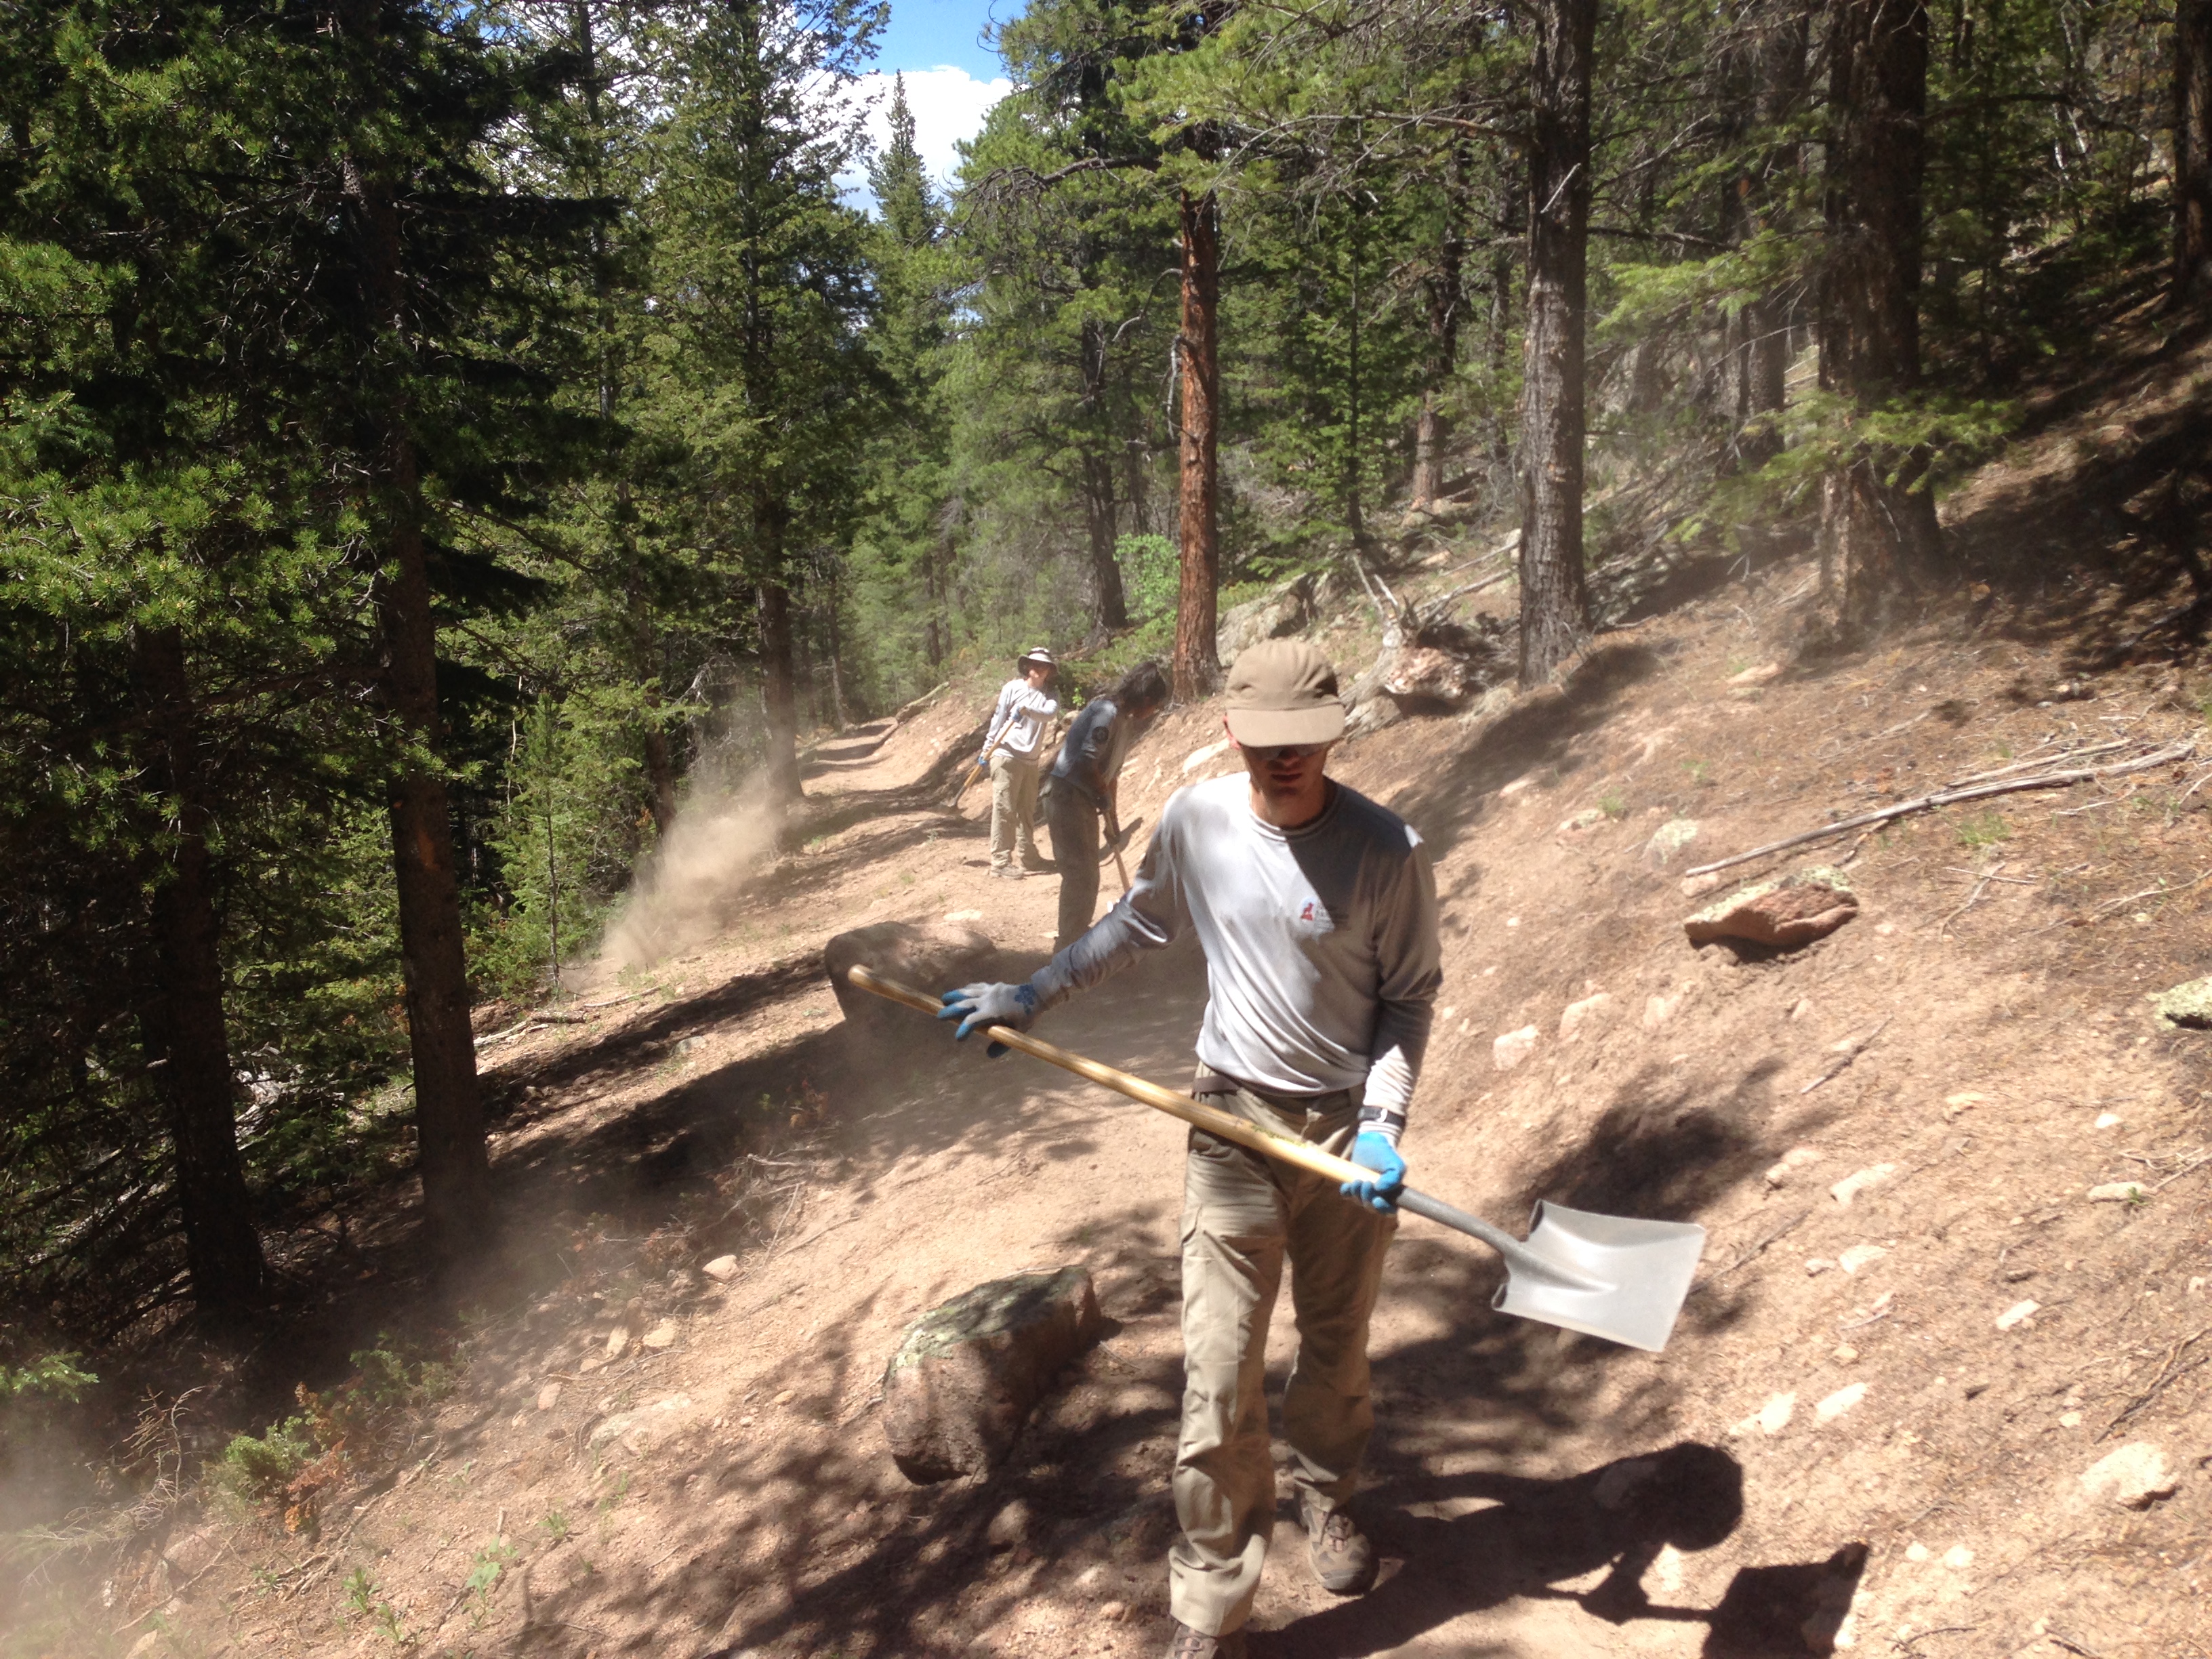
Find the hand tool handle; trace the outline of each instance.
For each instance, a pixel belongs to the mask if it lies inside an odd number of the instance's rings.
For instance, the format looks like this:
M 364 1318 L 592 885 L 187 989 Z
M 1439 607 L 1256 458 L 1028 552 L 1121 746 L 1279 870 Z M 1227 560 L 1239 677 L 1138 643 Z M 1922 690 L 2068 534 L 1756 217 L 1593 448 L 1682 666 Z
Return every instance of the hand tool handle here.
M 1375 1173 L 1307 1143 L 1272 1133 L 1241 1117 L 1001 1024 L 981 1028 L 985 1037 L 1087 1079 L 1212 1133 L 1340 1183 L 1371 1179 Z M 855 964 L 847 971 L 849 981 L 860 988 L 935 1016 L 944 1006 L 942 1000 Z
M 1371 1179 L 1375 1172 L 1308 1143 L 1274 1134 L 1241 1117 L 1001 1024 L 982 1028 L 985 1037 L 1081 1076 L 1216 1135 L 1340 1184 Z M 1402 1189 L 1395 1200 L 1402 1209 L 1480 1240 L 1498 1252 L 1515 1273 L 1529 1274 L 1540 1283 L 1586 1291 L 1595 1286 L 1530 1251 L 1508 1233 L 1481 1218 L 1410 1188 Z M 943 1001 L 857 964 L 847 970 L 849 981 L 860 988 L 935 1016 L 943 1009 Z

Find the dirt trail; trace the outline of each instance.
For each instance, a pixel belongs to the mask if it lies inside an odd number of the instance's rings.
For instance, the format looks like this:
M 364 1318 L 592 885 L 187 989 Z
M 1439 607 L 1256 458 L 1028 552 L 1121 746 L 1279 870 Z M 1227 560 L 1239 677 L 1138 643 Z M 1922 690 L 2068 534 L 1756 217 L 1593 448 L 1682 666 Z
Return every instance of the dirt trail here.
M 1343 750 L 1338 775 L 1407 814 L 1437 854 L 1449 982 L 1407 1146 L 1417 1184 L 1510 1222 L 1534 1199 L 1704 1221 L 1712 1244 L 1673 1347 L 1646 1356 L 1491 1315 L 1493 1267 L 1474 1249 L 1411 1222 L 1395 1249 L 1374 1343 L 1380 1424 L 1367 1503 L 1388 1565 L 1369 1596 L 1336 1603 L 1312 1585 L 1287 1511 L 1255 1620 L 1261 1655 L 1766 1656 L 1807 1652 L 2148 1656 L 2198 1652 L 2212 1480 L 2205 1475 L 2207 1093 L 2204 1034 L 2154 1031 L 2142 996 L 2202 972 L 2212 836 L 2173 777 L 1932 816 L 1794 860 L 1850 863 L 1863 914 L 1811 949 L 1762 960 L 1684 942 L 1681 867 L 2047 745 L 2203 732 L 2193 696 L 2163 669 L 2106 675 L 2093 702 L 2046 701 L 2071 672 L 2055 648 L 1955 621 L 1881 656 L 1741 684 L 1789 633 L 1809 572 L 1788 567 L 1603 642 L 1568 686 L 1463 718 L 1407 722 Z M 331 1497 L 313 1546 L 251 1525 L 219 1529 L 237 1554 L 163 1615 L 198 1650 L 721 1654 L 1152 1653 L 1164 1639 L 1165 1487 L 1180 1382 L 1176 1252 L 1182 1135 L 1170 1121 L 1017 1057 L 992 1062 L 916 1016 L 910 1042 L 879 1054 L 848 1044 L 814 957 L 829 933 L 871 920 L 977 918 L 1022 975 L 1049 948 L 1057 884 L 988 879 L 977 789 L 957 821 L 923 780 L 981 713 L 958 693 L 891 731 L 873 727 L 815 752 L 804 847 L 762 874 L 733 934 L 626 981 L 637 999 L 488 1049 L 516 1257 L 538 1288 L 485 1319 L 467 1380 L 394 1484 Z M 879 1369 L 913 1316 L 985 1277 L 1085 1263 L 1115 1326 L 988 1483 L 917 1491 L 891 1467 L 872 1414 Z M 1202 963 L 1182 946 L 1050 1017 L 1043 1035 L 1164 1082 L 1185 1079 L 1203 994 Z M 1123 811 L 1152 822 L 1171 789 L 1230 769 L 1212 710 L 1167 719 L 1131 759 Z M 2167 1457 L 2179 1490 L 2140 1511 L 2090 1500 L 2078 1476 L 2105 1453 L 2140 1439 Z M 689 1224 L 620 1270 L 583 1272 L 655 1204 Z M 729 1283 L 698 1272 L 733 1225 L 720 1202 L 761 1223 Z M 2089 1188 L 2127 1177 L 2154 1189 L 2136 1204 L 2089 1202 Z M 1532 1057 L 1501 1070 L 1493 1040 L 1533 1025 Z M 1686 819 L 1695 839 L 1662 860 L 1654 831 Z M 1283 1317 L 1270 1353 L 1278 1389 L 1290 1350 Z M 1833 1182 L 1883 1170 L 1845 1204 Z

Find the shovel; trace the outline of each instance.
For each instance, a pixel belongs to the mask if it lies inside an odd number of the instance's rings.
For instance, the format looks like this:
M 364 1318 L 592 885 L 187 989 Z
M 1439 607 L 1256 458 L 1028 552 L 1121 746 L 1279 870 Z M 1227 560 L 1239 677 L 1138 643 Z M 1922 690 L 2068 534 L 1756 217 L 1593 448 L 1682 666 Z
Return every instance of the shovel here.
M 1501 1311 L 1644 1350 L 1664 1350 L 1705 1245 L 1705 1229 L 1694 1224 L 1636 1219 L 1580 1211 L 1540 1200 L 1535 1205 L 1528 1238 L 1522 1243 L 1489 1222 L 1408 1188 L 1396 1199 L 1400 1208 L 1479 1239 L 1503 1257 L 1508 1273 L 1492 1305 Z M 1216 1135 L 1339 1183 L 1370 1179 L 1374 1173 L 1305 1142 L 1274 1134 L 1241 1117 L 1003 1025 L 983 1027 L 986 1037 L 1104 1085 Z M 934 1016 L 943 1006 L 939 1000 L 857 965 L 847 970 L 849 983 Z

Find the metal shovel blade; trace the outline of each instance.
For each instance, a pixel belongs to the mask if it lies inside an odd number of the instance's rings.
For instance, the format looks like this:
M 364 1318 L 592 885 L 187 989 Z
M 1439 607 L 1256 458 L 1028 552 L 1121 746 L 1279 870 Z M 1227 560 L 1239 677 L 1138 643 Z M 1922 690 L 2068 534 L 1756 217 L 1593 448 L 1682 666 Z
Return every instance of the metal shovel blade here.
M 1540 1201 L 1534 1206 L 1529 1236 L 1521 1249 L 1553 1272 L 1531 1272 L 1527 1264 L 1508 1258 L 1508 1276 L 1492 1304 L 1499 1310 L 1649 1351 L 1663 1350 L 1689 1288 L 1705 1243 L 1705 1229 L 1694 1224 L 1631 1218 L 1587 1212 Z

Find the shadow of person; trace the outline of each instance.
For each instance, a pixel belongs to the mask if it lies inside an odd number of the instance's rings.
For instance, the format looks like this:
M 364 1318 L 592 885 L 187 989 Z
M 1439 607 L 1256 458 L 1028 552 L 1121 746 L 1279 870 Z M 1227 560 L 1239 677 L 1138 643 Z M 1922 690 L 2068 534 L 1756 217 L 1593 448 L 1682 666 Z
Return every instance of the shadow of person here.
M 1547 1480 L 1480 1472 L 1393 1482 L 1371 1491 L 1368 1511 L 1387 1574 L 1365 1596 L 1292 1621 L 1255 1643 L 1255 1659 L 1348 1659 L 1397 1650 L 1455 1620 L 1518 1599 L 1571 1601 L 1610 1625 L 1649 1620 L 1708 1624 L 1704 1659 L 1776 1659 L 1786 1654 L 1828 1654 L 1865 1562 L 1864 1545 L 1849 1544 L 1824 1563 L 1743 1569 L 1712 1610 L 1654 1604 L 1641 1581 L 1666 1547 L 1689 1553 L 1713 1547 L 1735 1533 L 1742 1516 L 1742 1469 L 1720 1449 L 1687 1441 L 1644 1456 L 1618 1460 L 1567 1480 Z M 1445 1519 L 1435 1507 L 1469 1498 L 1494 1500 L 1490 1505 Z M 1607 1576 L 1587 1591 L 1557 1588 L 1601 1568 Z

